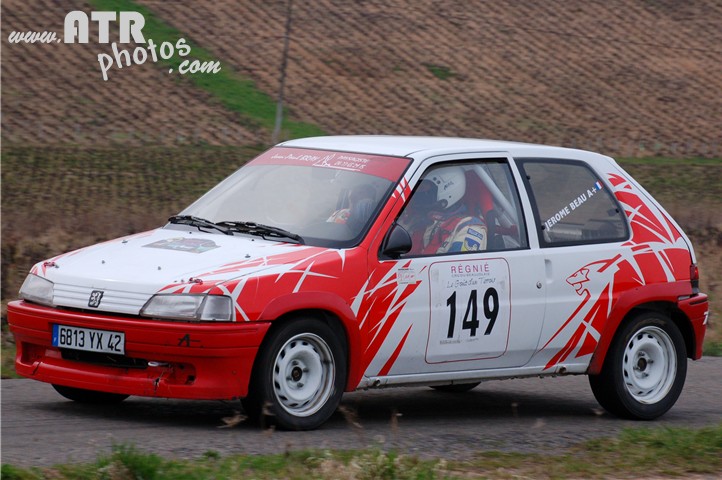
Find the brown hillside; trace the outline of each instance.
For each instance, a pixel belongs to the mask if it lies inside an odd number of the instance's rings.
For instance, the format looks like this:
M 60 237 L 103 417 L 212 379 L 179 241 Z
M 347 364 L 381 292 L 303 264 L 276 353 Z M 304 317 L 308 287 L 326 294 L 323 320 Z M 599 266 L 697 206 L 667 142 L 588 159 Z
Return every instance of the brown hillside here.
M 630 156 L 653 154 L 721 156 L 722 112 L 722 4 L 717 0 L 640 2 L 636 0 L 544 2 L 524 1 L 469 2 L 318 0 L 294 3 L 286 99 L 295 119 L 319 125 L 328 133 L 390 133 L 452 135 L 509 139 L 580 146 Z M 79 6 L 73 2 L 5 0 L 2 5 L 3 141 L 7 144 L 54 145 L 73 142 L 85 145 L 175 143 L 198 140 L 213 144 L 253 143 L 268 140 L 268 132 L 250 132 L 202 90 L 150 63 L 114 71 L 110 81 L 101 82 L 96 56 L 104 47 L 97 45 L 9 45 L 6 34 L 13 30 L 62 30 L 63 15 Z M 287 0 L 251 1 L 140 0 L 158 16 L 207 49 L 225 65 L 255 80 L 261 90 L 276 97 Z
M 634 0 L 603 2 L 576 1 L 560 2 L 506 1 L 489 2 L 383 1 L 348 2 L 320 0 L 311 2 L 294 2 L 292 39 L 288 72 L 288 103 L 299 120 L 318 124 L 329 133 L 384 133 L 435 134 L 513 139 L 600 147 L 630 156 L 651 152 L 720 155 L 722 111 L 722 2 L 711 0 L 641 2 Z M 286 1 L 251 2 L 211 1 L 201 9 L 192 0 L 168 2 L 143 0 L 146 5 L 242 72 L 254 78 L 263 90 L 274 94 L 277 90 Z

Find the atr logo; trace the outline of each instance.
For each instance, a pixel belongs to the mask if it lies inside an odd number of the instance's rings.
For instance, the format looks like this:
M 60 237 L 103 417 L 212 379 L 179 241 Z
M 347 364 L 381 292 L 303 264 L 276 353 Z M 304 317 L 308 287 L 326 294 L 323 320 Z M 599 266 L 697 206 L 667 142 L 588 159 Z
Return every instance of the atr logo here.
M 120 36 L 119 43 L 130 43 L 131 36 L 135 43 L 146 43 L 141 29 L 145 26 L 145 19 L 141 13 L 132 11 L 121 11 L 117 15 L 115 11 L 92 11 L 90 19 L 98 24 L 98 35 L 99 43 L 105 44 L 109 43 L 109 37 L 110 23 L 118 21 L 119 23 Z M 89 43 L 89 22 L 88 15 L 84 12 L 79 10 L 68 13 L 65 18 L 64 27 L 64 43 L 73 43 L 77 40 L 80 43 Z
M 101 302 L 104 292 L 99 290 L 95 290 L 91 292 L 88 303 L 88 306 L 94 308 L 98 308 Z
M 151 38 L 146 39 L 142 31 L 145 25 L 145 18 L 142 13 L 134 11 L 92 11 L 89 15 L 80 9 L 67 13 L 64 22 L 64 38 L 59 38 L 56 32 L 42 31 L 12 31 L 8 37 L 9 43 L 44 43 L 89 44 L 92 29 L 97 30 L 97 41 L 101 44 L 111 43 L 112 55 L 108 53 L 99 53 L 97 57 L 104 82 L 108 80 L 108 72 L 114 64 L 119 69 L 133 65 L 140 65 L 149 60 L 153 62 L 165 61 L 175 65 L 175 60 L 170 60 L 177 54 L 180 58 L 190 54 L 191 48 L 183 37 L 174 42 L 165 41 L 158 45 Z M 184 59 L 177 67 L 170 68 L 168 72 L 173 74 L 174 68 L 182 75 L 200 73 L 216 74 L 221 70 L 220 62 L 210 60 L 204 61 Z M 111 29 L 117 22 L 118 30 L 118 41 L 111 41 Z M 138 45 L 133 49 L 118 48 L 118 44 L 128 44 L 132 42 Z

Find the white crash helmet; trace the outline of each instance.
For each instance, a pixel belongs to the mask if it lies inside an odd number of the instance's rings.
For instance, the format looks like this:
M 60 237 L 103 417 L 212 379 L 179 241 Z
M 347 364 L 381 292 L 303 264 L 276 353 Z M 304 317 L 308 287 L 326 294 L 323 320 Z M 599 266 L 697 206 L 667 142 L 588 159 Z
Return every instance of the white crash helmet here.
M 456 204 L 464 196 L 466 188 L 466 179 L 464 171 L 461 167 L 456 166 L 452 167 L 444 167 L 433 171 L 426 179 L 432 182 L 436 186 L 437 192 L 437 202 L 443 209 L 447 209 Z

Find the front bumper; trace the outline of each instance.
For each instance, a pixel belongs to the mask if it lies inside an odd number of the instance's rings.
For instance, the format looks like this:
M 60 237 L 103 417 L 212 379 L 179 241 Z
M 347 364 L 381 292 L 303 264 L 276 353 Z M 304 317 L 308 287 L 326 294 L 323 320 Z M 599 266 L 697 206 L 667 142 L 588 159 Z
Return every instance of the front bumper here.
M 16 367 L 17 373 L 26 377 L 49 383 L 84 389 L 139 396 L 194 399 L 233 399 L 246 397 L 254 359 L 270 324 L 265 322 L 209 323 L 198 324 L 151 320 L 65 310 L 41 306 L 22 301 L 8 304 L 8 321 L 17 344 Z M 52 324 L 58 324 L 104 330 L 121 331 L 125 333 L 125 357 L 112 359 L 116 365 L 99 362 L 97 356 L 52 347 Z

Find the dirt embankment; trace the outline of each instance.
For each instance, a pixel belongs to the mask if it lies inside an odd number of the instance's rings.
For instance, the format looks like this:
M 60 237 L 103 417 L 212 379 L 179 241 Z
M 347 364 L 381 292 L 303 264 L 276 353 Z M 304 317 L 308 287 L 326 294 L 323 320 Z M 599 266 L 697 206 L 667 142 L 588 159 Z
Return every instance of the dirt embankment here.
M 383 133 L 483 137 L 580 146 L 623 156 L 722 156 L 719 127 L 722 116 L 722 3 L 713 0 L 639 2 L 634 0 L 549 2 L 519 1 L 442 3 L 431 0 L 397 2 L 320 0 L 293 3 L 286 100 L 295 119 L 318 125 L 328 133 Z M 3 38 L 3 144 L 42 145 L 77 144 L 90 146 L 201 143 L 215 145 L 236 145 L 268 141 L 268 132 L 252 131 L 187 79 L 167 74 L 166 68 L 152 63 L 115 70 L 109 82 L 102 82 L 97 64 L 98 44 L 11 45 Z M 278 88 L 287 1 L 241 2 L 222 0 L 212 2 L 139 0 L 158 17 L 207 50 L 227 68 L 253 79 L 259 89 L 275 98 Z M 61 30 L 65 13 L 79 7 L 73 2 L 7 0 L 2 5 L 3 30 Z

